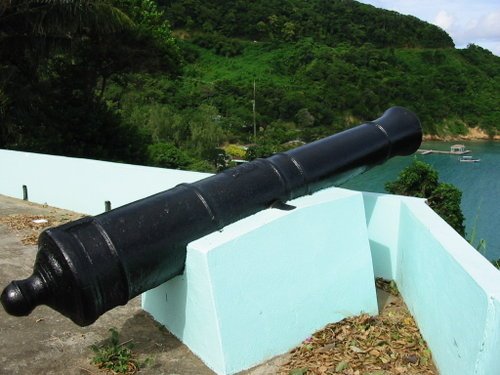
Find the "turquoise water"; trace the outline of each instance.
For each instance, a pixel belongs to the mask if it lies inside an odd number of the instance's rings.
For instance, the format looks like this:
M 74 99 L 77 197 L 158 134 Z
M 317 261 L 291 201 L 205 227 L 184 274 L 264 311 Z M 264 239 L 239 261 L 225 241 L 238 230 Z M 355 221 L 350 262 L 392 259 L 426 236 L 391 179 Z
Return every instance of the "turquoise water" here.
M 384 192 L 384 183 L 396 179 L 401 170 L 412 162 L 414 157 L 430 164 L 438 171 L 440 181 L 452 183 L 462 191 L 462 210 L 466 219 L 466 233 L 470 236 L 475 227 L 476 241 L 483 238 L 486 242 L 486 250 L 484 255 L 489 259 L 500 259 L 500 142 L 460 142 L 473 152 L 469 154 L 482 160 L 478 163 L 459 163 L 459 156 L 439 154 L 419 155 L 408 157 L 397 157 L 380 166 L 374 168 L 363 174 L 356 177 L 341 186 L 361 191 Z M 449 150 L 451 145 L 459 142 L 425 142 L 421 147 L 425 149 Z

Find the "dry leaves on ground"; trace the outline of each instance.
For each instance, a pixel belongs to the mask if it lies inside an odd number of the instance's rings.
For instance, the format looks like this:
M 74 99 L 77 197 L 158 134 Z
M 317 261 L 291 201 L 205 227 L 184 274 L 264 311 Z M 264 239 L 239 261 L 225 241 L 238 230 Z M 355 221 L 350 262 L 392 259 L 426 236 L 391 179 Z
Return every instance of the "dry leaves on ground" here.
M 330 375 L 338 374 L 349 375 L 390 375 L 394 374 L 417 375 L 434 375 L 438 374 L 431 358 L 431 354 L 424 341 L 414 320 L 406 308 L 401 297 L 392 297 L 392 301 L 384 309 L 379 316 L 362 315 L 345 319 L 337 323 L 328 325 L 322 330 L 316 333 L 291 352 L 291 358 L 280 370 L 279 374 L 296 375 L 309 375 L 313 374 Z M 392 284 L 378 280 L 377 285 L 393 295 L 397 293 L 397 288 Z
M 33 245 L 37 244 L 39 234 L 46 228 L 57 226 L 82 217 L 82 214 L 71 213 L 56 216 L 52 215 L 27 215 L 17 214 L 4 216 L 0 216 L 0 224 L 4 224 L 21 236 L 21 242 L 25 245 Z

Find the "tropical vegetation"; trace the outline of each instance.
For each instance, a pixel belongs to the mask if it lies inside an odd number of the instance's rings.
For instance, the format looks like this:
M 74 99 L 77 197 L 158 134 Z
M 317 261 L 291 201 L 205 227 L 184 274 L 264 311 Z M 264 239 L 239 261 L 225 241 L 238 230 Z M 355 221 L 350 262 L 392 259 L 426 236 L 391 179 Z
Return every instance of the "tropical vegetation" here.
M 104 98 L 108 83 L 132 73 L 163 71 L 170 74 L 178 74 L 180 70 L 180 57 L 168 24 L 152 1 L 118 0 L 114 1 L 98 0 L 14 0 L 0 2 L 0 116 L 1 122 L 0 147 L 50 153 L 134 162 L 147 162 L 145 151 L 149 136 L 138 126 L 129 126 L 106 102 Z
M 451 39 L 442 29 L 412 17 L 347 0 L 289 0 L 284 7 L 282 1 L 249 1 L 149 0 L 0 0 L 0 147 L 5 148 L 146 164 L 171 168 L 213 171 L 227 166 L 230 158 L 253 158 L 268 155 L 339 131 L 368 119 L 376 118 L 391 105 L 404 105 L 418 114 L 428 135 L 466 135 L 471 127 L 479 127 L 491 136 L 498 134 L 500 123 L 499 103 L 500 58 L 475 44 L 461 50 L 455 49 Z
M 464 216 L 460 207 L 462 195 L 460 190 L 451 184 L 439 181 L 438 173 L 431 165 L 416 159 L 410 165 L 402 170 L 396 180 L 385 183 L 385 188 L 389 193 L 394 194 L 426 198 L 430 207 L 437 213 L 453 228 L 461 235 L 465 236 Z
M 403 169 L 394 181 L 390 181 L 385 184 L 386 191 L 393 194 L 426 198 L 428 205 L 462 236 L 466 238 L 476 249 L 484 255 L 487 245 L 485 239 L 476 240 L 476 223 L 471 229 L 470 233 L 465 232 L 464 216 L 461 207 L 462 192 L 455 186 L 449 183 L 440 182 L 438 173 L 430 164 L 414 159 L 412 163 L 407 167 Z M 490 261 L 498 269 L 500 269 L 500 259 Z

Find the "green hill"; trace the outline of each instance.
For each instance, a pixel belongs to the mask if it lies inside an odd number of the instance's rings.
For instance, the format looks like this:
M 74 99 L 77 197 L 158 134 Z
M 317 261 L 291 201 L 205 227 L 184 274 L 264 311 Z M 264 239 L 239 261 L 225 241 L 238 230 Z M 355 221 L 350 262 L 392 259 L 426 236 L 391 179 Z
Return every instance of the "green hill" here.
M 348 0 L 290 0 L 246 1 L 242 0 L 209 2 L 198 0 L 168 0 L 158 1 L 164 8 L 174 29 L 187 29 L 220 34 L 226 36 L 262 41 L 276 40 L 294 42 L 306 37 L 311 37 L 316 41 L 331 46 L 346 43 L 359 46 L 369 42 L 378 47 L 412 47 L 445 48 L 454 46 L 451 38 L 442 30 L 432 25 L 409 16 L 403 16 L 395 12 L 378 9 L 372 6 Z
M 126 103 L 122 108 L 124 117 L 137 121 L 138 111 L 141 121 L 157 141 L 201 158 L 212 158 L 214 143 L 257 143 L 250 156 L 265 156 L 287 147 L 295 141 L 308 142 L 377 116 L 392 105 L 402 105 L 415 111 L 422 120 L 425 133 L 440 136 L 465 136 L 471 127 L 479 127 L 493 137 L 500 128 L 500 115 L 498 111 L 500 79 L 500 58 L 474 44 L 463 50 L 455 50 L 451 38 L 440 28 L 414 18 L 351 1 L 296 0 L 284 1 L 229 2 L 173 1 L 160 1 L 172 25 L 185 61 L 184 72 L 175 83 L 158 78 L 148 83 L 147 101 L 138 101 L 137 91 L 144 87 L 140 79 L 108 97 L 115 103 Z M 210 136 L 210 141 L 205 143 L 200 132 Z M 254 120 L 258 139 L 253 138 Z M 132 94 L 133 101 L 126 100 Z
M 442 29 L 412 17 L 347 0 L 230 1 L 204 2 L 200 0 L 104 0 L 99 8 L 88 5 L 77 12 L 69 2 L 48 1 L 52 7 L 39 9 L 36 2 L 28 2 L 21 12 L 9 2 L 0 14 L 0 106 L 0 147 L 34 151 L 150 164 L 167 167 L 212 170 L 225 164 L 223 147 L 236 158 L 263 156 L 337 132 L 366 120 L 375 118 L 392 105 L 406 106 L 419 114 L 426 134 L 464 136 L 473 128 L 479 128 L 491 136 L 499 135 L 500 58 L 474 44 L 463 50 L 455 49 L 452 40 Z M 250 143 L 254 145 L 247 154 L 238 146 Z

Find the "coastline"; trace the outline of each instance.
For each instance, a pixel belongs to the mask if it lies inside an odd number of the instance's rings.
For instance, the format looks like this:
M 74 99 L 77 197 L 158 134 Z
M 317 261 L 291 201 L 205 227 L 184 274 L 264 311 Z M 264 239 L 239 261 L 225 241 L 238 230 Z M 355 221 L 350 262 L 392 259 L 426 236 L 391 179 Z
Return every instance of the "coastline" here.
M 485 132 L 481 129 L 477 127 L 473 128 L 470 128 L 468 133 L 464 135 L 453 135 L 449 134 L 445 135 L 429 134 L 423 134 L 423 141 L 441 141 L 445 142 L 456 141 L 500 141 L 500 134 L 496 134 L 495 136 L 491 137 Z

